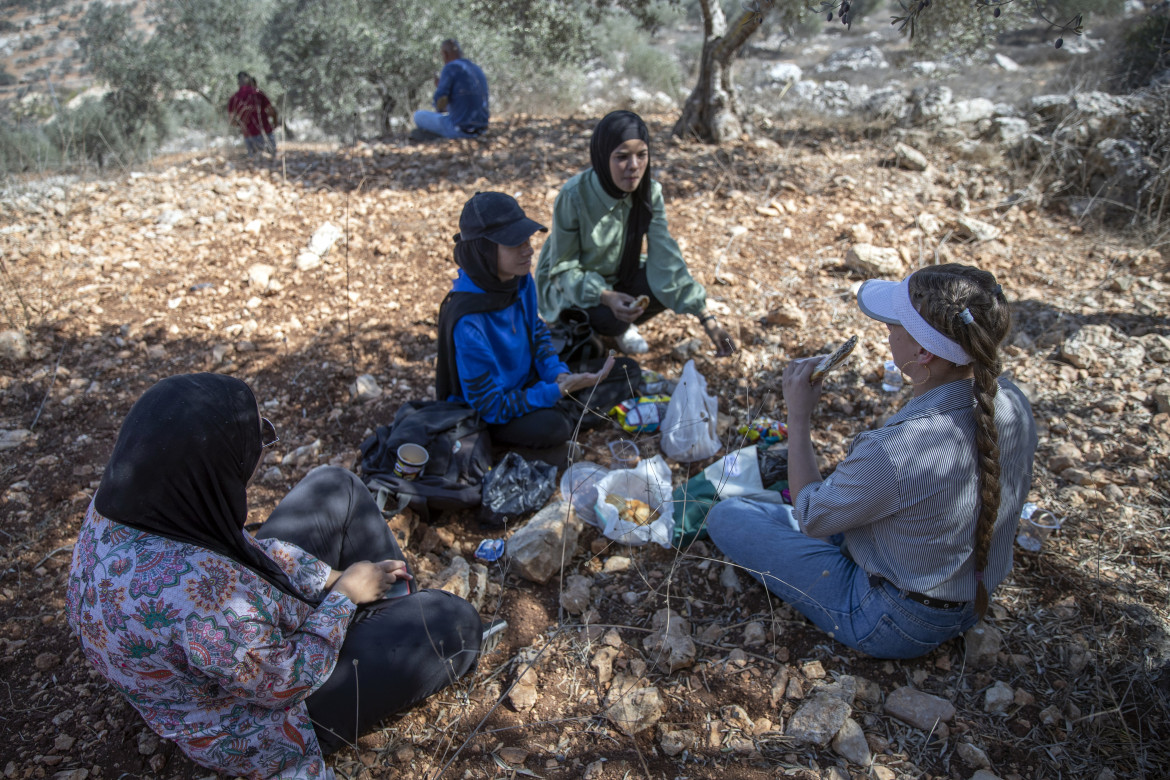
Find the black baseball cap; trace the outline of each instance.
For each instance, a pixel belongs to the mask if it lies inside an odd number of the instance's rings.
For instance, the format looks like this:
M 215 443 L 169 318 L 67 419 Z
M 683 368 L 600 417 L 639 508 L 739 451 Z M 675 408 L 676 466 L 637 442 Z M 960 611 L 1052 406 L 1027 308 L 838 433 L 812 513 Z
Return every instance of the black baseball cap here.
M 481 237 L 504 246 L 512 247 L 521 245 L 537 231 L 547 232 L 548 228 L 527 217 L 515 198 L 501 192 L 477 192 L 464 206 L 459 223 L 461 241 L 466 241 Z

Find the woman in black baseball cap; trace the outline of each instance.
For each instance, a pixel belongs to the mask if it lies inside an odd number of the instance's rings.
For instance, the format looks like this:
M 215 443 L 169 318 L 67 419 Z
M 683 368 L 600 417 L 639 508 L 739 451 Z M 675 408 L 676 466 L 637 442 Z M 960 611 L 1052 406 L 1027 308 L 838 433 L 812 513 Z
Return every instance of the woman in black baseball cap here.
M 605 420 L 603 415 L 587 413 L 607 408 L 636 392 L 641 372 L 635 362 L 623 359 L 611 377 L 614 358 L 599 362 L 584 373 L 573 373 L 552 348 L 549 330 L 537 312 L 535 285 L 530 274 L 534 252 L 530 237 L 548 229 L 528 217 L 514 198 L 499 192 L 479 192 L 464 205 L 455 242 L 455 260 L 460 270 L 440 308 L 435 390 L 439 400 L 463 400 L 476 409 L 490 427 L 494 442 L 541 449 L 563 446 L 572 436 L 579 420 L 587 428 Z M 574 396 L 579 391 L 584 391 L 581 403 Z

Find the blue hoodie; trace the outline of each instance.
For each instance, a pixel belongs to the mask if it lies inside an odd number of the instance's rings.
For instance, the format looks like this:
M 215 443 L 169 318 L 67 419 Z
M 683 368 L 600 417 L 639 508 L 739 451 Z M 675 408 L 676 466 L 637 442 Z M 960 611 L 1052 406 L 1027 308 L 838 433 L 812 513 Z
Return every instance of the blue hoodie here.
M 488 424 L 502 424 L 536 410 L 554 406 L 562 398 L 555 377 L 570 370 L 553 351 L 548 327 L 538 315 L 535 285 L 530 274 L 520 279 L 517 300 L 511 306 L 497 311 L 464 315 L 454 327 L 454 345 L 463 398 L 453 395 L 448 400 L 464 400 L 479 412 Z M 452 289 L 457 292 L 483 293 L 460 269 Z

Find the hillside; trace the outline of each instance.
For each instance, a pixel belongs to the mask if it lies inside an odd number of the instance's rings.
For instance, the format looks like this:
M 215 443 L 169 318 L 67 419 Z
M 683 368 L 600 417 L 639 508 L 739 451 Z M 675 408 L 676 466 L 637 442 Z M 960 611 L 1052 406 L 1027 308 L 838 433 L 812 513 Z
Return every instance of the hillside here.
M 996 594 L 982 641 L 955 641 L 914 662 L 875 662 L 836 644 L 701 543 L 683 551 L 615 546 L 587 526 L 560 575 L 541 587 L 504 565 L 465 579 L 481 531 L 469 513 L 429 525 L 398 521 L 409 559 L 423 583 L 470 590 L 485 617 L 503 616 L 510 629 L 472 678 L 396 719 L 333 761 L 344 777 L 749 778 L 970 778 L 984 765 L 1002 779 L 1158 777 L 1167 764 L 1168 619 L 1165 579 L 1170 422 L 1170 264 L 1145 243 L 1011 197 L 1023 184 L 994 152 L 981 161 L 923 136 L 840 132 L 829 125 L 778 127 L 772 138 L 713 148 L 672 142 L 667 115 L 652 117 L 656 176 L 663 184 L 672 232 L 743 349 L 730 359 L 714 360 L 701 341 L 695 357 L 732 429 L 758 412 L 784 414 L 774 389 L 786 360 L 818 353 L 855 332 L 861 343 L 848 364 L 828 382 L 813 435 L 826 470 L 842 459 L 852 435 L 885 419 L 903 399 L 879 389 L 886 329 L 858 313 L 851 292 L 862 276 L 844 264 L 849 248 L 863 242 L 894 250 L 901 273 L 937 260 L 975 263 L 998 274 L 1016 321 L 1005 351 L 1005 370 L 1030 396 L 1041 435 L 1031 499 L 1065 520 L 1040 554 L 1016 549 L 1015 570 Z M 134 712 L 87 667 L 64 619 L 64 585 L 77 528 L 127 409 L 154 380 L 182 371 L 222 371 L 247 379 L 281 435 L 250 495 L 250 519 L 259 523 L 294 482 L 320 462 L 352 466 L 361 440 L 405 401 L 431 394 L 436 311 L 453 273 L 450 242 L 462 203 L 478 189 L 513 192 L 533 217 L 547 223 L 556 191 L 586 160 L 591 121 L 514 116 L 496 126 L 487 141 L 423 146 L 376 144 L 341 150 L 290 145 L 274 165 L 251 165 L 239 157 L 199 154 L 171 158 L 102 179 L 59 178 L 28 183 L 0 203 L 3 329 L 13 329 L 0 360 L 0 515 L 0 667 L 9 704 L 0 732 L 7 778 L 195 778 L 208 774 L 151 735 Z M 790 733 L 795 714 L 833 681 L 864 737 L 838 749 L 805 744 Z M 677 378 L 698 323 L 667 313 L 644 328 L 653 348 L 642 365 Z M 695 657 L 668 672 L 646 640 L 666 607 L 684 619 Z M 906 685 L 953 704 L 954 716 L 921 728 L 892 713 L 891 696 Z M 650 727 L 629 736 L 602 715 L 610 703 L 637 700 Z M 310 237 L 328 221 L 345 235 L 318 265 L 296 262 Z M 925 171 L 897 166 L 892 144 L 901 137 L 927 154 Z M 368 372 L 383 392 L 359 404 L 348 387 Z M 582 439 L 587 458 L 607 463 L 605 429 Z M 637 438 L 644 458 L 657 453 L 657 435 Z M 995 229 L 971 236 L 971 217 Z M 571 574 L 578 597 L 561 598 Z M 675 485 L 693 472 L 675 463 Z

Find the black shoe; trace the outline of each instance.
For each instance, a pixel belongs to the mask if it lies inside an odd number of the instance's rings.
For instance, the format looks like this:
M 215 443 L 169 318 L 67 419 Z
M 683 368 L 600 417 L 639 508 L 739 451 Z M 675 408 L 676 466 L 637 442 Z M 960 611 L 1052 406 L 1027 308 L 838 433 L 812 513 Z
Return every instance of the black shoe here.
M 482 633 L 480 652 L 481 655 L 485 655 L 495 650 L 498 645 L 504 631 L 508 627 L 508 623 L 502 619 L 496 619 L 484 625 Z

